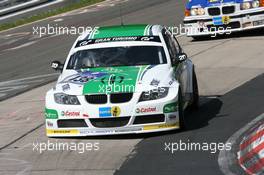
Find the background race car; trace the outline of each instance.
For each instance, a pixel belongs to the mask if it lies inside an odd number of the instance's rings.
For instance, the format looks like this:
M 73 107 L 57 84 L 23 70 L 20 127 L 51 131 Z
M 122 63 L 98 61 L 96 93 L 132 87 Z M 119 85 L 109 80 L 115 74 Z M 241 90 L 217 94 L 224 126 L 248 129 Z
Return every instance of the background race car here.
M 229 34 L 236 31 L 240 31 L 264 27 L 264 0 L 190 0 L 186 6 L 184 24 L 188 30 L 187 35 L 195 37 L 199 36 L 208 35 L 225 34 L 223 33 Z

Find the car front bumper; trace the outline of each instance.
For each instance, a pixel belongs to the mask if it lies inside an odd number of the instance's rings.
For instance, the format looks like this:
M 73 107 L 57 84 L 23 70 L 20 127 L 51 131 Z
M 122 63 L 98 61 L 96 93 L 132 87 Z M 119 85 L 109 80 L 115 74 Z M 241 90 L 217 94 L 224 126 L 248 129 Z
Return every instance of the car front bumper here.
M 120 134 L 133 134 L 155 132 L 166 131 L 180 128 L 179 124 L 178 103 L 177 105 L 178 97 L 178 88 L 171 88 L 167 96 L 167 97 L 157 100 L 148 101 L 137 103 L 138 100 L 141 93 L 134 93 L 132 100 L 126 103 L 96 105 L 88 104 L 84 97 L 78 97 L 82 105 L 72 106 L 56 104 L 53 98 L 53 91 L 48 91 L 46 98 L 46 108 L 45 112 L 46 120 L 46 134 L 50 137 L 64 137 L 87 136 L 113 135 Z M 111 110 L 117 108 L 120 110 L 118 116 L 108 114 Z
M 240 10 L 234 13 L 225 15 L 215 16 L 208 16 L 210 15 L 203 16 L 199 16 L 201 17 L 195 16 L 185 17 L 184 22 L 185 31 L 188 37 L 189 36 L 204 36 L 208 35 L 215 36 L 218 34 L 230 34 L 233 32 L 243 31 L 255 29 L 264 27 L 264 7 L 260 7 L 260 8 L 245 10 Z M 217 24 L 215 22 L 220 19 L 222 19 L 223 23 L 221 25 L 221 22 Z M 226 19 L 227 21 L 224 20 Z

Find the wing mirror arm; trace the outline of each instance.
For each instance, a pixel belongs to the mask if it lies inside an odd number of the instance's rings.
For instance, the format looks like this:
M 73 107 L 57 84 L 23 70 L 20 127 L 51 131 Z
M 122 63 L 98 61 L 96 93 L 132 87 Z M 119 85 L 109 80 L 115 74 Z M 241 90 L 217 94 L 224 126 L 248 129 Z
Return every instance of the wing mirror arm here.
M 62 72 L 64 65 L 65 64 L 63 64 L 59 61 L 53 61 L 51 64 L 51 68 L 55 70 L 55 71 L 59 71 Z

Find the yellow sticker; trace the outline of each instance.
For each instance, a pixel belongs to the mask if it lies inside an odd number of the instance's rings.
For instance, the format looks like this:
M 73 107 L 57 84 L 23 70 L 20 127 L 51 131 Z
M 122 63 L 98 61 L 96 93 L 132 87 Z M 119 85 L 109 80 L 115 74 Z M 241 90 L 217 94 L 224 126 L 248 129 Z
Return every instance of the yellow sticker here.
M 230 22 L 230 17 L 228 16 L 223 16 L 222 19 L 223 24 L 229 24 Z
M 112 116 L 118 117 L 119 115 L 120 117 L 121 111 L 120 107 L 116 106 L 115 106 L 111 108 L 111 112 Z
M 143 130 L 155 130 L 160 129 L 175 128 L 179 128 L 179 123 L 177 122 L 178 123 L 170 124 L 166 124 L 152 125 L 144 126 Z
M 47 134 L 51 135 L 54 134 L 69 134 L 74 135 L 75 134 L 79 134 L 79 131 L 77 130 L 56 130 L 48 129 L 46 130 Z

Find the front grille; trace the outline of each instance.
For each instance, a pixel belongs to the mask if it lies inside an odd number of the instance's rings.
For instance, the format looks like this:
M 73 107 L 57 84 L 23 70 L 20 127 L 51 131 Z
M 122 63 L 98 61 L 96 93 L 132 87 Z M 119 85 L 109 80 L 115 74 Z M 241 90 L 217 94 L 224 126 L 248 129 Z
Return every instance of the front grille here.
M 156 115 L 148 115 L 140 116 L 136 116 L 134 121 L 133 124 L 144 124 L 153 123 L 157 123 L 164 122 L 165 121 L 165 117 L 164 114 L 158 114 Z
M 209 8 L 208 11 L 209 15 L 212 16 L 217 16 L 221 14 L 220 8 L 216 7 L 212 8 Z
M 123 103 L 128 102 L 132 99 L 133 95 L 133 93 L 118 93 L 114 94 L 111 94 L 110 97 L 110 102 L 113 103 Z
M 97 95 L 86 95 L 85 97 L 87 102 L 91 104 L 106 104 L 107 102 L 107 95 L 105 94 L 99 94 Z
M 235 12 L 235 6 L 224 6 L 222 9 L 222 13 L 225 14 L 231 14 Z
M 229 27 L 229 29 L 236 29 L 241 27 L 240 22 L 231 22 L 231 23 L 224 25 L 216 25 L 218 26 L 212 25 L 207 25 L 208 30 L 213 31 L 211 32 L 221 30 L 219 29 L 220 27 L 222 31 L 223 27 L 224 29 L 228 29 L 226 28 Z
M 128 124 L 130 117 L 117 117 L 115 118 L 104 118 L 90 119 L 91 124 L 95 127 L 100 128 L 105 128 L 118 127 L 122 127 Z
M 73 128 L 84 127 L 88 127 L 88 126 L 84 120 L 82 119 L 67 119 L 63 120 L 58 120 L 57 122 L 58 128 Z

